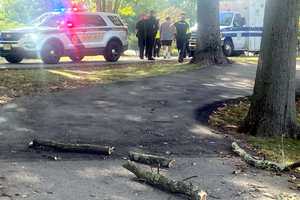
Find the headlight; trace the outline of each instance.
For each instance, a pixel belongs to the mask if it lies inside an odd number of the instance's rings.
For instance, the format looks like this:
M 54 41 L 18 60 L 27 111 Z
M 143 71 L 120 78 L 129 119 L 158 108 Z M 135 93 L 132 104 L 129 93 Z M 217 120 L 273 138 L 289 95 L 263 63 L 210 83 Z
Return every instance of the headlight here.
M 38 35 L 34 33 L 28 33 L 30 34 L 26 34 L 24 37 L 26 40 L 35 41 L 39 40 L 38 39 Z

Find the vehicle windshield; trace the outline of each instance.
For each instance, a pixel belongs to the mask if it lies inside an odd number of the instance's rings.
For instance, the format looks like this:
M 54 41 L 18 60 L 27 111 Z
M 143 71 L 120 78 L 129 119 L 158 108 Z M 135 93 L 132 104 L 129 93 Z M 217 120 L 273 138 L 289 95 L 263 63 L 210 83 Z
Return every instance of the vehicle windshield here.
M 233 15 L 234 17 L 233 13 L 223 12 L 224 13 L 220 13 L 220 26 L 229 26 L 231 25 L 233 20 Z
M 37 18 L 30 23 L 30 25 L 37 26 L 45 26 L 43 25 L 45 21 L 46 21 L 57 14 L 54 13 L 46 13 L 42 15 Z

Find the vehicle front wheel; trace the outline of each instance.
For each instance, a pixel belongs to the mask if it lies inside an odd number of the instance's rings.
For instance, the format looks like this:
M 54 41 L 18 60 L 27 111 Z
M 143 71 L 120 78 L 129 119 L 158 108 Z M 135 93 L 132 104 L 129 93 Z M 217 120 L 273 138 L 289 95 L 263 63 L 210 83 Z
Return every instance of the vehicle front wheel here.
M 4 58 L 10 63 L 16 64 L 22 62 L 23 58 L 21 55 L 14 53 L 9 55 L 8 55 Z
M 223 51 L 225 55 L 225 56 L 230 57 L 228 56 L 233 56 L 234 54 L 234 47 L 231 41 L 229 40 L 225 40 L 224 43 L 223 47 Z
M 117 62 L 119 59 L 122 53 L 122 44 L 120 42 L 116 41 L 113 41 L 109 42 L 105 50 L 104 55 L 105 60 L 109 62 Z
M 61 45 L 54 43 L 49 43 L 51 44 L 46 44 L 42 49 L 41 54 L 41 58 L 45 64 L 58 64 L 62 55 L 62 50 Z
M 77 63 L 81 62 L 84 58 L 84 56 L 82 55 L 73 55 L 69 57 L 73 62 Z

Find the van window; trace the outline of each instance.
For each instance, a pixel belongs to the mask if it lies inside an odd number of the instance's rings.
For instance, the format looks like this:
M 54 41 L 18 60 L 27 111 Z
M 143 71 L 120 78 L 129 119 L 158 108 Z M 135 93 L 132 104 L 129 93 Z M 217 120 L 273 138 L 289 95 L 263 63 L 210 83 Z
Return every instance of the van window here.
M 220 25 L 223 26 L 230 26 L 232 24 L 233 16 L 234 16 L 233 13 L 220 13 Z
M 241 27 L 245 25 L 245 21 L 243 17 L 239 14 L 238 13 L 235 17 L 233 24 L 235 27 Z
M 118 16 L 108 16 L 108 17 L 112 23 L 116 26 L 124 26 L 123 22 L 121 20 Z

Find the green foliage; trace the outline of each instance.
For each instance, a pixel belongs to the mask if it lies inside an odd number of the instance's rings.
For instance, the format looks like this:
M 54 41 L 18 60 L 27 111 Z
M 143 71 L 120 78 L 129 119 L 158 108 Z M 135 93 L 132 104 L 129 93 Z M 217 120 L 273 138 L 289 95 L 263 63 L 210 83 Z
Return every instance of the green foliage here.
M 134 50 L 138 50 L 138 39 L 135 34 L 130 34 L 128 39 L 129 41 L 128 40 L 129 44 L 129 49 Z
M 172 16 L 174 21 L 178 19 L 179 13 L 185 12 L 190 17 L 192 25 L 195 21 L 196 9 L 196 0 L 130 0 L 122 0 L 120 1 L 112 0 L 112 2 L 119 2 L 117 11 L 128 25 L 130 31 L 132 34 L 135 30 L 135 25 L 139 18 L 142 13 L 147 13 L 151 10 L 157 11 L 157 16 L 162 20 L 168 15 Z M 38 16 L 45 12 L 51 11 L 62 6 L 64 0 L 1 0 L 0 7 L 0 20 L 2 23 L 9 21 L 13 22 L 24 24 L 30 23 L 34 19 Z M 83 2 L 89 7 L 90 11 L 96 11 L 96 1 L 100 0 L 74 0 L 77 2 Z M 10 25 L 6 27 L 12 27 Z

